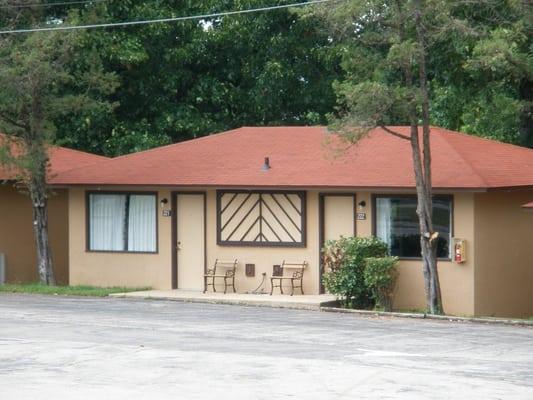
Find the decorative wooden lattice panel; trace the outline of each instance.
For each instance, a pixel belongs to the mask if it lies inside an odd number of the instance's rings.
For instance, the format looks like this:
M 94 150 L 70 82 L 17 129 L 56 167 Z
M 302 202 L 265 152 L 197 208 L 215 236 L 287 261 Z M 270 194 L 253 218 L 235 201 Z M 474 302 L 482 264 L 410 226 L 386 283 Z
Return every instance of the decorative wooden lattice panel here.
M 305 192 L 279 192 L 263 191 L 253 192 L 231 191 L 219 191 L 217 195 L 218 243 L 224 245 L 277 246 L 305 246 Z

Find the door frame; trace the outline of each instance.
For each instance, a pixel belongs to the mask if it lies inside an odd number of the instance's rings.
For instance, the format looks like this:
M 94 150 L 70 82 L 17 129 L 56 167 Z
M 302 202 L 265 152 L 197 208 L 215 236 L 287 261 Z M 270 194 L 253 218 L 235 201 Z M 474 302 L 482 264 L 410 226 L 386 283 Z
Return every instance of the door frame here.
M 356 209 L 357 205 L 356 198 L 356 192 L 319 192 L 319 246 L 318 250 L 319 262 L 319 294 L 324 294 L 325 290 L 324 286 L 322 282 L 323 272 L 324 267 L 322 261 L 323 257 L 323 253 L 322 249 L 325 242 L 325 198 L 330 196 L 333 197 L 353 197 L 353 207 L 354 215 L 353 228 L 354 236 L 358 235 L 357 234 L 357 226 Z
M 204 275 L 207 270 L 207 193 L 204 191 L 171 191 L 171 212 L 172 216 L 171 220 L 172 225 L 171 230 L 171 247 L 172 251 L 171 258 L 171 275 L 172 289 L 178 289 L 178 253 L 177 255 L 178 247 L 178 232 L 177 225 L 179 221 L 177 217 L 178 203 L 178 195 L 203 195 L 204 229 Z

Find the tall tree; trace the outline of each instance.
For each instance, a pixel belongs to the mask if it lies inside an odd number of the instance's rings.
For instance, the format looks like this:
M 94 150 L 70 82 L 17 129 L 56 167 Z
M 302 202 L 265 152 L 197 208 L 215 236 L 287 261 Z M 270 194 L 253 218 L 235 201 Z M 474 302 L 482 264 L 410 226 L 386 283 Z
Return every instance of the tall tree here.
M 13 167 L 19 174 L 19 182 L 30 196 L 33 209 L 33 222 L 37 254 L 37 267 L 40 281 L 45 284 L 54 284 L 53 263 L 48 234 L 48 203 L 49 191 L 46 184 L 49 166 L 48 150 L 52 142 L 56 127 L 53 122 L 57 117 L 97 107 L 111 111 L 113 105 L 102 99 L 116 88 L 116 83 L 113 74 L 105 73 L 98 62 L 97 52 L 86 53 L 87 59 L 77 62 L 78 68 L 67 70 L 66 66 L 70 65 L 83 34 L 59 32 L 4 36 L 0 43 L 0 127 L 8 136 L 8 140 L 3 142 L 0 161 Z M 1 19 L 9 21 L 12 27 L 45 21 L 60 24 L 64 15 L 45 15 L 40 7 L 28 7 L 14 14 L 2 14 Z
M 438 232 L 434 231 L 432 218 L 431 123 L 514 143 L 529 144 L 531 139 L 531 96 L 532 60 L 530 52 L 531 40 L 526 33 L 531 28 L 531 11 L 524 2 L 501 2 L 490 0 L 463 1 L 429 0 L 359 1 L 355 0 L 321 8 L 318 12 L 328 24 L 328 28 L 343 54 L 342 65 L 347 77 L 334 85 L 339 97 L 339 106 L 333 126 L 342 131 L 349 140 L 357 141 L 375 126 L 381 126 L 391 134 L 410 141 L 418 204 L 417 211 L 421 236 L 421 251 L 428 309 L 433 313 L 443 313 L 436 255 Z M 385 126 L 406 124 L 411 127 L 410 135 L 404 136 Z
M 332 6 L 322 8 L 319 12 L 329 23 L 330 30 L 340 39 L 345 51 L 344 67 L 353 73 L 344 81 L 336 84 L 340 105 L 337 118 L 332 125 L 350 141 L 357 141 L 378 125 L 390 134 L 409 142 L 418 203 L 417 212 L 419 222 L 422 264 L 425 286 L 427 309 L 434 314 L 442 314 L 443 310 L 437 264 L 437 243 L 438 235 L 433 226 L 430 106 L 428 63 L 428 51 L 437 38 L 446 30 L 452 30 L 453 24 L 448 13 L 448 2 L 437 0 L 354 1 L 340 2 Z M 410 134 L 406 135 L 388 127 L 391 122 L 410 125 Z

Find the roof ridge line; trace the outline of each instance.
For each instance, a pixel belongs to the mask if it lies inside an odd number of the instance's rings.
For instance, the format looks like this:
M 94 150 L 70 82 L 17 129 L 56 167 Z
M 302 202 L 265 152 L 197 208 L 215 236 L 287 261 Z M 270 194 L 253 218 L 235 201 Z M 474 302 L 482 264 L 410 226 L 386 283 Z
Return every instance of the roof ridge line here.
M 447 137 L 445 136 L 447 135 L 441 135 L 445 141 L 447 145 L 451 147 L 455 152 L 471 169 L 481 181 L 484 185 L 486 187 L 490 187 L 490 186 L 486 180 L 480 173 L 463 155 L 453 144 L 449 142 Z M 438 129 L 443 129 L 444 131 L 443 133 L 455 132 L 447 130 L 447 129 L 440 128 Z M 471 135 L 465 134 L 463 135 L 467 136 Z M 492 139 L 491 142 L 493 142 Z
M 107 160 L 112 159 L 109 157 L 98 154 L 96 154 L 81 150 L 69 148 L 70 147 L 61 146 L 53 144 L 52 143 L 51 147 L 56 149 L 65 150 L 78 153 L 87 155 L 89 156 L 101 158 Z
M 149 149 L 144 150 L 109 158 L 113 160 L 118 159 L 123 159 L 132 156 L 140 154 L 145 154 L 149 152 L 156 151 L 167 148 L 186 144 L 195 141 L 199 141 L 206 140 L 212 137 L 217 137 L 223 135 L 228 134 L 247 129 L 278 128 L 328 128 L 324 125 L 298 125 L 292 126 L 288 125 L 274 126 L 248 125 L 244 125 L 237 128 L 235 128 L 224 131 L 214 133 L 203 136 L 197 138 L 193 138 L 179 142 L 156 147 Z
M 167 144 L 168 145 L 158 146 L 153 148 L 130 153 L 110 158 L 111 160 L 115 160 L 122 159 L 141 154 L 145 154 L 150 152 L 157 151 L 164 149 L 181 145 L 195 141 L 199 141 L 207 139 L 211 137 L 218 136 L 230 133 L 241 130 L 246 127 L 242 127 L 236 128 L 221 132 L 210 134 L 196 138 L 193 138 L 186 140 L 180 142 Z
M 78 169 L 80 169 L 90 167 L 104 162 L 113 160 L 110 158 L 105 158 L 103 159 L 98 161 L 92 162 L 88 164 L 82 166 L 78 166 L 55 172 L 49 176 L 49 178 L 53 178 L 57 177 L 62 174 Z M 50 168 L 52 168 L 51 162 L 50 164 Z
M 144 154 L 162 150 L 166 148 L 176 147 L 195 141 L 199 141 L 206 140 L 212 137 L 216 137 L 227 134 L 235 133 L 239 131 L 243 130 L 247 128 L 272 128 L 267 126 L 242 126 L 237 128 L 236 128 L 203 136 L 198 138 L 194 138 L 180 142 L 168 144 L 169 145 L 160 146 L 145 150 L 131 153 L 115 157 L 110 157 L 100 156 L 105 158 L 101 162 L 112 162 L 116 160 L 121 160 L 136 156 L 140 154 Z M 57 176 L 61 174 L 78 170 L 89 167 L 97 163 L 92 163 L 88 165 L 75 167 L 70 169 L 59 172 L 55 175 Z
M 523 149 L 533 151 L 533 148 L 523 146 L 505 142 L 494 139 L 488 138 L 483 136 L 479 136 L 476 134 L 471 134 L 459 131 L 455 131 L 450 129 L 437 126 L 431 125 L 431 129 L 435 128 L 435 129 L 443 131 L 449 133 L 468 137 L 470 138 L 482 140 L 482 141 L 502 145 L 506 147 L 510 147 L 514 149 Z
M 61 175 L 78 170 L 91 167 L 97 164 L 104 163 L 109 163 L 116 159 L 114 158 L 104 158 L 103 160 L 97 161 L 96 162 L 81 166 L 77 166 L 73 168 L 68 169 L 56 172 L 54 175 L 54 179 Z

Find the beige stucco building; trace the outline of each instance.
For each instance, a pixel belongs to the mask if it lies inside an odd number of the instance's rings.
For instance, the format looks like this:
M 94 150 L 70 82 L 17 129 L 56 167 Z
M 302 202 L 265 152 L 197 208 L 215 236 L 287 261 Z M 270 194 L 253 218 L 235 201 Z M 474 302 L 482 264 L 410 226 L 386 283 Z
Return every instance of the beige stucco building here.
M 6 269 L 6 282 L 14 283 L 19 282 L 34 282 L 38 281 L 36 252 L 33 231 L 31 202 L 28 196 L 15 188 L 12 184 L 0 185 L 0 253 L 4 254 Z M 61 284 L 68 284 L 68 199 L 67 190 L 57 190 L 52 194 L 49 204 L 49 229 L 50 241 L 54 262 L 54 270 L 56 281 Z
M 9 283 L 25 283 L 38 281 L 36 248 L 34 238 L 31 200 L 18 180 L 19 174 L 11 168 L 0 165 L 0 253 L 5 263 L 5 280 Z M 55 189 L 50 192 L 48 207 L 49 217 L 49 233 L 51 249 L 54 262 L 54 273 L 57 284 L 69 284 L 69 271 L 68 267 L 69 259 L 68 245 L 69 241 L 68 220 L 68 189 Z M 104 157 L 60 147 L 51 147 L 49 151 L 50 167 L 49 176 L 53 177 L 69 169 L 86 166 L 107 159 Z M 7 143 L 4 136 L 0 134 L 0 145 Z
M 417 230 L 413 215 L 416 206 L 408 147 L 401 140 L 380 131 L 374 132 L 356 147 L 334 156 L 330 151 L 331 136 L 322 127 L 308 128 L 246 128 L 111 160 L 60 174 L 52 183 L 55 187 L 68 190 L 69 271 L 71 284 L 204 290 L 203 275 L 218 259 L 227 260 L 237 259 L 236 286 L 238 292 L 269 291 L 273 266 L 286 261 L 308 261 L 303 281 L 305 294 L 321 294 L 321 248 L 325 240 L 338 238 L 342 235 L 379 236 L 388 243 L 392 253 L 400 256 L 400 275 L 394 301 L 396 309 L 425 309 L 424 284 L 417 240 Z M 528 317 L 533 315 L 533 214 L 520 207 L 533 199 L 533 151 L 433 128 L 435 223 L 441 235 L 439 250 L 439 271 L 445 311 L 449 314 Z M 457 259 L 454 245 L 458 240 L 462 246 L 461 259 Z

